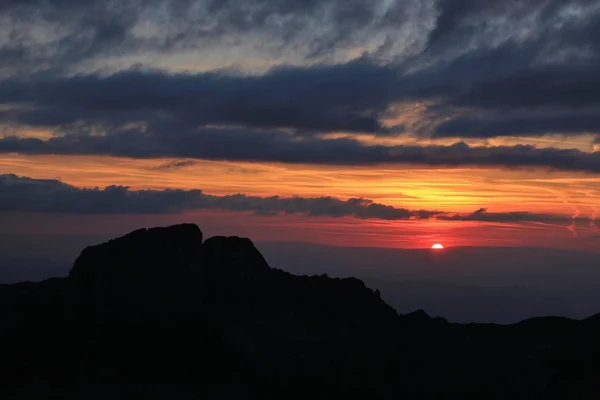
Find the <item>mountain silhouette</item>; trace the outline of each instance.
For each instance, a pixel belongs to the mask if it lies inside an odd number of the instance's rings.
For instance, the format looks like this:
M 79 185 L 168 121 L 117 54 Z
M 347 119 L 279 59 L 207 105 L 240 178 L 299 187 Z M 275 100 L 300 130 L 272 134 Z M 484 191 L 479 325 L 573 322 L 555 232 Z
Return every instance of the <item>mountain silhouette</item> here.
M 402 316 L 384 302 L 378 293 L 356 278 L 335 279 L 327 276 L 298 276 L 270 267 L 250 239 L 235 237 L 213 237 L 205 240 L 197 225 L 185 224 L 161 228 L 141 229 L 102 244 L 84 248 L 67 277 L 0 286 L 0 342 L 3 346 L 0 362 L 0 395 L 4 398 L 166 398 L 170 399 L 233 398 L 259 398 L 446 399 L 595 399 L 600 391 L 600 314 L 581 321 L 555 317 L 537 318 L 510 325 L 478 324 L 452 324 L 441 318 L 430 318 L 422 309 Z

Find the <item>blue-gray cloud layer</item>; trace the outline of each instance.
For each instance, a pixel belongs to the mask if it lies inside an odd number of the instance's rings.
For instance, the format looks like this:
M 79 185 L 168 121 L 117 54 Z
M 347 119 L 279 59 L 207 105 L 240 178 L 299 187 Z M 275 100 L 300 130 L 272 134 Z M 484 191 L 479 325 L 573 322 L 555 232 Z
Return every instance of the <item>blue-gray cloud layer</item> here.
M 590 0 L 510 0 L 492 3 L 472 0 L 390 1 L 345 0 L 301 1 L 251 0 L 247 1 L 139 0 L 118 3 L 106 0 L 30 0 L 1 2 L 0 45 L 0 123 L 12 126 L 43 126 L 65 135 L 83 127 L 115 133 L 124 131 L 124 126 L 146 126 L 150 142 L 140 147 L 155 146 L 154 137 L 168 135 L 191 144 L 193 134 L 202 137 L 211 126 L 244 128 L 247 135 L 239 146 L 255 140 L 260 143 L 263 130 L 285 129 L 300 137 L 334 131 L 375 133 L 381 135 L 410 131 L 424 136 L 478 138 L 502 136 L 537 136 L 548 134 L 600 133 L 600 4 Z M 260 58 L 264 51 L 301 53 L 302 63 L 276 67 L 258 76 L 232 70 L 179 74 L 142 67 L 101 73 L 81 72 L 85 62 L 100 66 L 104 58 L 130 57 L 155 51 L 168 57 L 190 48 L 206 56 L 246 43 L 253 45 L 247 59 Z M 426 102 L 428 110 L 416 125 L 390 127 L 383 123 L 394 103 Z M 369 52 L 351 62 L 328 57 L 339 50 Z M 205 149 L 194 149 L 208 158 L 221 158 Z M 294 142 L 300 153 L 307 144 Z M 41 148 L 54 152 L 54 144 L 50 144 Z M 588 166 L 581 170 L 597 170 Z
M 307 61 L 330 59 L 332 51 L 361 51 L 372 45 L 390 47 L 390 43 L 409 38 L 410 33 L 424 29 L 434 18 L 433 1 L 407 0 L 394 1 L 380 0 L 306 0 L 300 1 L 262 0 L 131 0 L 124 2 L 108 0 L 27 0 L 23 1 L 2 1 L 0 11 L 4 15 L 0 38 L 0 59 L 10 61 L 0 69 L 14 74 L 20 71 L 61 70 L 89 60 L 101 62 L 102 58 L 121 57 L 145 60 L 142 54 L 153 53 L 168 56 L 184 51 L 201 51 L 207 59 L 213 53 L 244 52 L 252 59 L 298 53 Z
M 236 125 L 267 128 L 276 127 L 316 131 L 340 130 L 373 132 L 384 131 L 378 117 L 399 94 L 395 83 L 397 73 L 390 68 L 377 66 L 367 61 L 359 61 L 341 65 L 301 68 L 279 68 L 259 77 L 228 74 L 224 72 L 212 72 L 192 75 L 182 74 L 171 75 L 159 72 L 127 71 L 106 77 L 95 75 L 68 77 L 31 77 L 0 82 L 0 104 L 13 104 L 30 105 L 30 108 L 16 107 L 1 113 L 0 117 L 22 124 L 45 126 L 60 126 L 82 121 L 87 123 L 117 125 L 129 122 L 142 122 L 170 124 L 174 131 L 182 126 L 193 127 L 212 125 Z

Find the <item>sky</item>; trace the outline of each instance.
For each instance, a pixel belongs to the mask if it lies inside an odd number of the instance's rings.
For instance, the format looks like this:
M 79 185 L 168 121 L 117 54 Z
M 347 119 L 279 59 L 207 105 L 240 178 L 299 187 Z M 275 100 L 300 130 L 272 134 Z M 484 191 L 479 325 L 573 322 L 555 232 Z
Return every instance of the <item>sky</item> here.
M 509 0 L 496 2 L 472 0 L 130 0 L 7 0 L 0 2 L 0 234 L 119 234 L 141 227 L 196 221 L 205 233 L 247 236 L 259 241 L 289 241 L 367 247 L 426 248 L 437 242 L 452 246 L 518 246 L 600 251 L 600 73 L 600 2 L 591 0 Z

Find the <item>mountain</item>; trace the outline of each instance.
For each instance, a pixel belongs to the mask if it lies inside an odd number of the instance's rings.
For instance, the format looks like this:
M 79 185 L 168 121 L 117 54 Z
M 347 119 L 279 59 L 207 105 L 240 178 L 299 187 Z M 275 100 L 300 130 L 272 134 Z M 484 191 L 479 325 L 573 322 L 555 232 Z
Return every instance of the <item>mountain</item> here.
M 424 249 L 340 247 L 288 242 L 254 242 L 270 266 L 298 275 L 317 275 L 326 274 L 331 277 L 356 277 L 370 287 L 379 289 L 384 301 L 401 313 L 407 313 L 422 307 L 430 315 L 444 317 L 452 322 L 468 323 L 473 322 L 509 324 L 541 315 L 551 315 L 581 319 L 600 311 L 600 270 L 597 266 L 597 254 L 551 248 L 521 247 L 450 247 L 439 253 Z M 0 235 L 0 284 L 43 280 L 52 277 L 67 277 L 74 261 L 84 247 L 110 240 L 115 235 Z
M 400 315 L 359 279 L 321 276 L 298 276 L 270 267 L 250 239 L 235 237 L 213 237 L 205 240 L 197 225 L 185 224 L 162 228 L 141 229 L 102 244 L 85 248 L 76 260 L 68 277 L 0 286 L 0 343 L 4 343 L 0 365 L 0 397 L 13 399 L 36 398 L 94 399 L 137 398 L 192 399 L 211 398 L 308 398 L 420 399 L 595 398 L 600 388 L 600 342 L 600 314 L 581 321 L 554 317 L 530 319 L 511 325 L 475 324 L 453 324 L 420 311 Z

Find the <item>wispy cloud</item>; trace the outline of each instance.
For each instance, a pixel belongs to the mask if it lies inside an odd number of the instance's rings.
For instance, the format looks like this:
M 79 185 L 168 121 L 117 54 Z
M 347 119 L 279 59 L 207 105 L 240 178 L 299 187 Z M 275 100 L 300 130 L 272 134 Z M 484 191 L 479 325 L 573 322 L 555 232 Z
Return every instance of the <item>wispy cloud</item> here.
M 175 160 L 177 161 L 172 161 L 168 162 L 158 165 L 154 168 L 164 170 L 174 170 L 183 168 L 196 165 L 197 163 L 196 161 L 190 160 Z
M 388 56 L 405 52 L 409 46 L 423 46 L 427 39 L 427 27 L 435 23 L 434 1 L 400 0 L 352 0 L 294 1 L 262 0 L 229 1 L 219 0 L 131 0 L 123 3 L 106 0 L 38 0 L 16 1 L 8 0 L 0 5 L 2 15 L 0 32 L 9 32 L 13 35 L 0 35 L 0 58 L 7 61 L 0 69 L 13 73 L 41 70 L 57 71 L 91 61 L 101 64 L 101 58 L 111 57 L 140 62 L 149 54 L 159 54 L 166 58 L 186 51 L 203 52 L 207 58 L 214 54 L 235 57 L 236 52 L 251 58 L 273 58 L 277 55 L 300 56 L 304 62 L 336 60 L 334 52 L 344 54 L 376 49 L 383 55 Z M 425 33 L 419 36 L 415 32 Z

